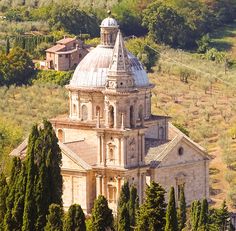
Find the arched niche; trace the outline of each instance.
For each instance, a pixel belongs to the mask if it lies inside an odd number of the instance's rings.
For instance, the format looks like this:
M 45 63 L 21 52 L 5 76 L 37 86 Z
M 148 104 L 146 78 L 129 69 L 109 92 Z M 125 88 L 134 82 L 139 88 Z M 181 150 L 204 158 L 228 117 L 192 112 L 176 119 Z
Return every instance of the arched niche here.
M 83 105 L 81 109 L 81 119 L 82 121 L 86 121 L 88 118 L 88 109 L 86 105 Z
M 132 106 L 130 106 L 130 126 L 131 128 L 135 126 L 134 117 L 134 107 Z
M 113 128 L 114 126 L 114 107 L 111 105 L 110 104 L 108 111 L 108 120 L 109 128 Z
M 62 129 L 58 129 L 57 134 L 58 140 L 61 142 L 65 141 L 64 140 L 64 133 Z

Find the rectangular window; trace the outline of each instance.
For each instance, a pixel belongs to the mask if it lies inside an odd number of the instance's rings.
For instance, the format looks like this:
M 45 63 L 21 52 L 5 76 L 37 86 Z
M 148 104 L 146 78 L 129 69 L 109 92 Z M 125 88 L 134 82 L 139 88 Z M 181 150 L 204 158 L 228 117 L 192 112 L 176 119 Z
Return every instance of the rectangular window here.
M 67 54 L 64 56 L 67 58 L 70 56 Z

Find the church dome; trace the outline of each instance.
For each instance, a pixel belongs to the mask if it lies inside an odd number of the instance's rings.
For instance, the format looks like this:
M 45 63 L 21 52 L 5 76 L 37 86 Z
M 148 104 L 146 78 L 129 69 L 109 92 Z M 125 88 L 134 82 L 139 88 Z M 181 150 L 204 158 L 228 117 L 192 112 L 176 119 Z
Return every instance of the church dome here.
M 93 88 L 96 87 L 98 88 L 105 87 L 109 66 L 112 59 L 113 52 L 113 48 L 107 48 L 102 46 L 98 46 L 88 53 L 78 65 L 76 69 L 70 82 L 70 87 L 89 87 Z M 149 86 L 149 81 L 146 72 L 143 67 L 139 60 L 132 54 L 128 51 L 128 56 L 133 74 L 135 85 L 138 87 L 142 87 Z
M 101 24 L 101 27 L 118 27 L 118 23 L 117 22 L 114 18 L 110 17 L 108 17 L 104 19 Z

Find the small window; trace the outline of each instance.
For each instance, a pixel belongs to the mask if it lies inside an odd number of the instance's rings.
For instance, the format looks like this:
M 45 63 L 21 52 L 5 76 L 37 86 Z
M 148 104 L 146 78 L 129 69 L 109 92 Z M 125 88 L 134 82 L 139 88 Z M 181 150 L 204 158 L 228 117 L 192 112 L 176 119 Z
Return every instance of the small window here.
M 180 147 L 178 150 L 179 157 L 180 155 L 181 157 L 184 153 L 184 151 L 183 147 Z
M 59 57 L 62 57 L 61 53 L 60 55 L 59 53 Z
M 67 54 L 64 56 L 67 58 L 70 56 Z

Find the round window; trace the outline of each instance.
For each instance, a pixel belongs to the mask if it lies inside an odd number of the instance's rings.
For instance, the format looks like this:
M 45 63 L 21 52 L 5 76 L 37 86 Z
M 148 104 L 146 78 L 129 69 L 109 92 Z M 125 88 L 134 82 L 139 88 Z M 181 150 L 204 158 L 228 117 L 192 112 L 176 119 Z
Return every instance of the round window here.
M 178 153 L 180 156 L 184 154 L 184 151 L 183 147 L 181 147 L 178 149 Z

